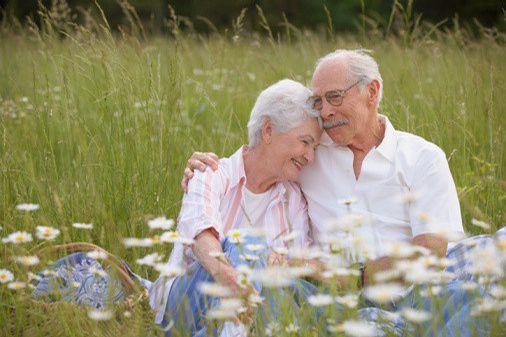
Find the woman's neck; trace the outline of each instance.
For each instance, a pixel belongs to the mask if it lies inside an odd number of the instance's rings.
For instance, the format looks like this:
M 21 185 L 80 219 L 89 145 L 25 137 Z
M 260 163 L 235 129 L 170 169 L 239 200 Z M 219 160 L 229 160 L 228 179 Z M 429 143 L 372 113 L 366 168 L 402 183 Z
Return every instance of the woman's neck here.
M 269 170 L 269 166 L 265 164 L 267 161 L 268 155 L 265 148 L 260 144 L 251 149 L 247 147 L 243 153 L 243 159 L 246 178 L 246 186 L 252 193 L 261 193 L 265 192 L 272 187 L 275 183 L 279 181 L 278 175 L 276 173 Z

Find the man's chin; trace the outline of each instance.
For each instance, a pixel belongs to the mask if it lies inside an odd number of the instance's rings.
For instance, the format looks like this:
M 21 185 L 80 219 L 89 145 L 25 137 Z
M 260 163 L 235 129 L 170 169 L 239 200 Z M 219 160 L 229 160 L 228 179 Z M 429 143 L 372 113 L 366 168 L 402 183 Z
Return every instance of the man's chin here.
M 341 127 L 337 126 L 337 127 L 326 129 L 325 130 L 330 138 L 335 144 L 343 146 L 346 145 L 345 136 L 344 138 L 342 132 L 340 132 L 337 130 Z

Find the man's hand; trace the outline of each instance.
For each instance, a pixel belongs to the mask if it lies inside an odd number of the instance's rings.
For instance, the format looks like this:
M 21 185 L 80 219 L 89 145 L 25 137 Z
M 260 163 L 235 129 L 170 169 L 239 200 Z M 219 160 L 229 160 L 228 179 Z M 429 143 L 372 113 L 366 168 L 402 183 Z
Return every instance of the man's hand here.
M 215 153 L 209 152 L 194 152 L 191 156 L 187 163 L 181 183 L 182 188 L 186 194 L 188 191 L 188 183 L 193 176 L 195 168 L 202 172 L 206 171 L 205 170 L 206 166 L 210 166 L 214 170 L 218 169 L 218 165 L 219 157 Z
M 413 238 L 411 243 L 414 245 L 423 247 L 429 249 L 434 256 L 441 258 L 446 255 L 448 241 L 442 237 L 436 234 L 422 234 Z M 374 275 L 379 272 L 392 269 L 396 261 L 396 259 L 386 256 L 378 259 L 369 261 L 365 264 L 364 277 L 364 286 L 374 283 Z M 414 255 L 412 259 L 417 257 L 420 255 Z

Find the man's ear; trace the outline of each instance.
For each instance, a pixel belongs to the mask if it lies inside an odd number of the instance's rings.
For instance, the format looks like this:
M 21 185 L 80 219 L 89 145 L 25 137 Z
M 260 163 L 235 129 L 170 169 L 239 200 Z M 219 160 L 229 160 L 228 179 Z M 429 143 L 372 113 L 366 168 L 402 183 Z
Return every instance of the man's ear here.
M 264 121 L 262 128 L 262 139 L 266 144 L 270 144 L 272 140 L 272 131 L 271 120 L 272 119 L 268 118 Z
M 368 104 L 372 106 L 376 106 L 376 104 L 379 98 L 379 93 L 381 84 L 378 80 L 374 79 L 368 84 L 366 88 L 368 96 Z

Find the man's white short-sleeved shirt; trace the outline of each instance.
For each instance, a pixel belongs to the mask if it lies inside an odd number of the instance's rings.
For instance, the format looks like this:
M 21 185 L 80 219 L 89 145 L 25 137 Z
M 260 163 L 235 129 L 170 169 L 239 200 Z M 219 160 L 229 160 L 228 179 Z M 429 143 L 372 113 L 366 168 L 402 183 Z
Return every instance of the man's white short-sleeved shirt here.
M 317 240 L 324 236 L 326 222 L 346 215 L 350 212 L 362 214 L 367 220 L 360 232 L 361 239 L 367 247 L 372 256 L 379 257 L 388 254 L 385 250 L 388 244 L 400 241 L 408 242 L 417 235 L 442 232 L 451 234 L 463 232 L 462 220 L 455 185 L 444 153 L 439 147 L 415 135 L 395 130 L 386 116 L 379 116 L 385 120 L 385 135 L 380 145 L 372 149 L 365 157 L 358 180 L 355 177 L 353 167 L 353 152 L 347 147 L 337 146 L 325 132 L 316 153 L 314 163 L 301 172 L 300 183 L 307 200 L 309 216 L 313 224 L 313 237 Z M 344 200 L 354 201 L 348 206 Z

